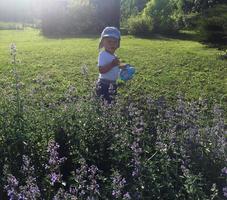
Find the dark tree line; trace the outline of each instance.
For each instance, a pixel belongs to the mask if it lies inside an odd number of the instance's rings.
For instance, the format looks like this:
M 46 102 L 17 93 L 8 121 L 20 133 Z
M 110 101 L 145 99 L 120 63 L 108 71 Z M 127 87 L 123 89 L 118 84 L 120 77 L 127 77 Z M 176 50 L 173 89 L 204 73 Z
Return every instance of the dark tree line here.
M 0 1 L 0 21 L 13 21 L 33 23 L 35 19 L 39 19 L 41 22 L 40 26 L 42 31 L 45 35 L 74 35 L 88 33 L 98 33 L 106 26 L 113 26 L 120 27 L 120 25 L 131 34 L 148 34 L 155 32 L 174 33 L 180 29 L 185 28 L 195 28 L 195 25 L 203 30 L 203 34 L 208 28 L 211 32 L 215 29 L 224 33 L 225 38 L 227 15 L 225 4 L 227 5 L 227 0 L 21 0 L 19 5 L 18 0 L 8 0 L 6 1 Z M 209 19 L 207 18 L 209 14 Z
M 201 12 L 205 10 L 218 4 L 222 4 L 227 3 L 227 0 L 181 0 L 182 4 L 182 9 L 184 13 L 197 12 Z
M 91 4 L 93 4 L 98 12 L 98 18 L 104 21 L 104 24 L 108 25 L 117 26 L 115 27 L 120 27 L 120 14 L 121 0 L 104 0 L 106 1 L 100 0 L 90 0 Z
M 154 0 L 82 0 L 84 1 L 78 0 L 54 0 L 56 5 L 62 6 L 62 4 L 66 4 L 74 2 L 89 2 L 94 5 L 98 12 L 98 18 L 102 19 L 105 23 L 109 24 L 113 24 L 119 27 L 120 15 L 120 8 L 121 10 L 121 18 L 127 18 L 133 15 L 137 14 L 143 10 L 148 2 Z M 23 0 L 20 1 L 16 0 L 9 0 L 5 1 L 0 1 L 0 21 L 10 21 L 31 22 L 35 18 L 40 18 L 41 12 L 46 16 L 48 15 L 40 11 L 41 7 L 44 8 L 52 1 L 50 0 L 45 1 L 41 0 L 33 0 L 29 1 Z M 227 0 L 171 0 L 178 3 L 182 5 L 182 11 L 185 13 L 196 12 L 200 12 L 217 4 L 222 4 L 227 3 Z M 167 3 L 169 0 L 166 0 Z
M 120 27 L 120 0 L 85 0 L 81 1 L 77 0 L 59 1 L 53 0 L 49 0 L 49 5 L 43 9 L 42 20 L 42 27 L 41 25 L 42 30 L 45 35 L 74 35 L 86 33 L 98 33 L 106 26 L 113 26 Z
M 227 44 L 227 0 L 149 0 L 145 1 L 129 0 L 123 0 L 121 9 L 123 18 L 123 26 L 126 26 L 129 33 L 136 35 L 147 35 L 155 33 L 170 34 L 176 34 L 179 30 L 184 29 L 191 29 L 195 30 L 200 34 L 203 41 L 210 42 L 217 42 L 223 44 Z

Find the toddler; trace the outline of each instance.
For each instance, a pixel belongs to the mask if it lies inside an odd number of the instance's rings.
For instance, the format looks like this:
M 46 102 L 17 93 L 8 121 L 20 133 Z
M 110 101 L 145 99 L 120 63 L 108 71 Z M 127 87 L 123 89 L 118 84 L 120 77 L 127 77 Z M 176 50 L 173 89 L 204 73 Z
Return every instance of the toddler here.
M 99 47 L 100 52 L 99 53 L 98 59 L 99 77 L 96 86 L 96 94 L 103 99 L 109 103 L 111 103 L 113 99 L 117 92 L 117 86 L 116 81 L 118 78 L 120 70 L 120 62 L 118 58 L 115 53 L 115 52 L 120 46 L 121 35 L 119 30 L 117 28 L 113 27 L 106 27 L 101 34 L 100 42 Z

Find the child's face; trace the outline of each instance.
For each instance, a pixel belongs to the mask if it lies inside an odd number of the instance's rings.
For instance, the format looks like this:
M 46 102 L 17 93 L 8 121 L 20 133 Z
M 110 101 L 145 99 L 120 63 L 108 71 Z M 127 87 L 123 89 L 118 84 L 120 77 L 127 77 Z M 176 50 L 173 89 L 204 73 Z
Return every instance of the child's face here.
M 103 38 L 103 41 L 102 41 L 104 49 L 113 54 L 115 52 L 119 45 L 119 43 L 118 39 L 109 37 L 105 38 Z

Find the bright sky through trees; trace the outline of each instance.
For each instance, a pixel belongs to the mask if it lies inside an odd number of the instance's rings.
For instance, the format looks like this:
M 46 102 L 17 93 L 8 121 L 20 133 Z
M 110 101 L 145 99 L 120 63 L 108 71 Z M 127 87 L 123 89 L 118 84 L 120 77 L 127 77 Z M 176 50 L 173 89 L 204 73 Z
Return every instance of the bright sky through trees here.
M 65 3 L 63 2 L 71 1 L 75 1 L 82 2 L 87 0 L 0 0 L 0 21 L 29 21 L 40 16 L 40 14 L 45 7 L 51 2 L 55 2 L 60 5 L 62 5 Z
M 0 21 L 29 21 L 35 18 L 40 15 L 41 9 L 47 4 L 48 0 L 0 0 Z M 60 1 L 58 0 L 53 0 L 56 1 Z M 63 0 L 59 0 L 61 1 Z

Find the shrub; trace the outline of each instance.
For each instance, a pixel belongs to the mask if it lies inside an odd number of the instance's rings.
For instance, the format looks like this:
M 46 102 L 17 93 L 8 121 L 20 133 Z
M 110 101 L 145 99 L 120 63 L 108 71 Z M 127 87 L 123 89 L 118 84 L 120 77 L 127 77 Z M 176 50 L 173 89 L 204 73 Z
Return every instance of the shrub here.
M 152 18 L 153 24 L 153 31 L 156 32 L 164 33 L 169 34 L 167 33 L 172 33 L 178 30 L 178 25 L 177 5 L 175 1 L 169 0 L 152 0 L 148 2 L 143 12 L 146 16 L 150 16 Z
M 91 4 L 84 4 L 78 3 L 74 5 L 73 5 L 68 9 L 67 16 L 65 20 L 66 25 L 65 30 L 67 32 L 73 34 L 92 33 L 97 33 L 100 28 L 101 26 L 102 28 L 102 22 L 98 19 L 97 14 L 97 8 L 96 8 Z
M 191 14 L 184 15 L 183 18 L 183 23 L 185 28 L 190 29 L 196 29 L 197 27 L 200 15 L 197 13 L 189 13 Z
M 148 35 L 152 32 L 153 26 L 153 24 L 151 18 L 149 16 L 141 15 L 136 15 L 138 16 L 133 16 L 128 19 L 128 29 L 130 34 L 144 36 L 144 35 Z
M 227 9 L 227 5 L 223 5 L 218 5 L 214 7 L 208 9 L 201 15 L 199 23 L 199 29 L 202 37 L 204 41 L 214 43 L 227 44 L 227 15 L 226 11 Z

